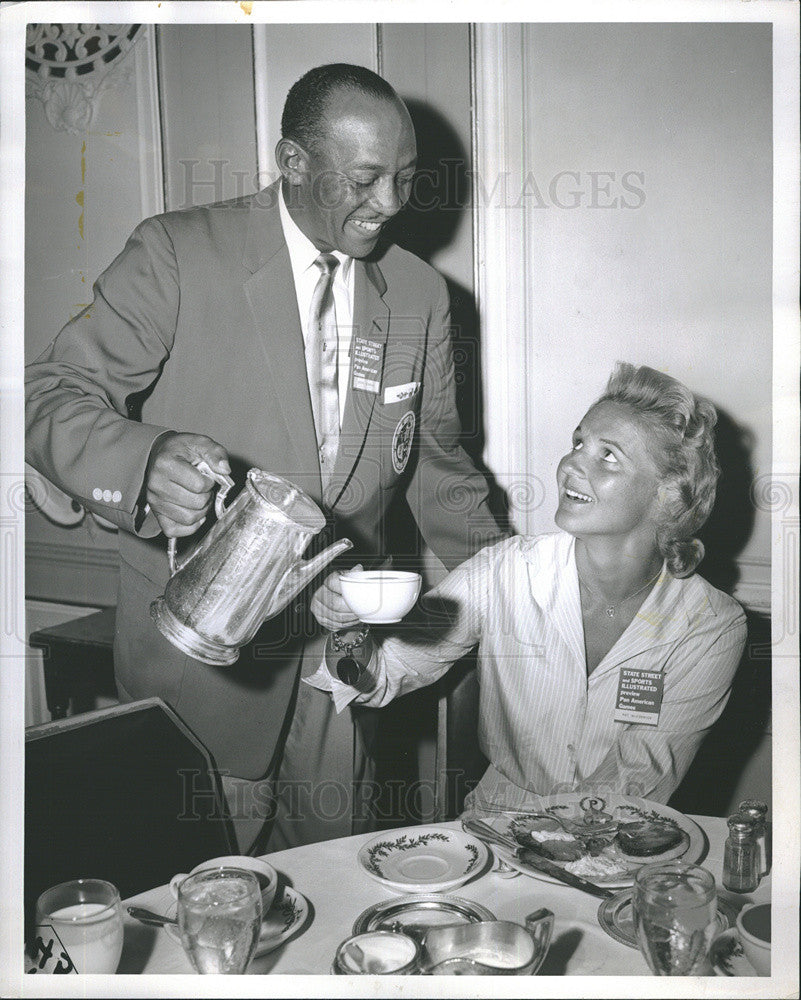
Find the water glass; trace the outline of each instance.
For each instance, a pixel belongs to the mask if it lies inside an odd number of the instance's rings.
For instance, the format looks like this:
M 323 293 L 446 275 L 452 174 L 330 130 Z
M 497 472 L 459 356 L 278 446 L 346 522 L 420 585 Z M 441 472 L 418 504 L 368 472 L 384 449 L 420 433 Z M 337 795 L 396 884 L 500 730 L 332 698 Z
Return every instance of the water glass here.
M 259 882 L 252 871 L 228 867 L 202 870 L 185 878 L 178 889 L 177 920 L 182 944 L 196 971 L 203 974 L 241 974 L 246 971 L 254 955 L 262 924 L 262 903 Z
M 662 976 L 683 976 L 712 974 L 707 955 L 716 930 L 717 897 L 714 878 L 710 872 L 703 868 L 678 862 L 667 862 L 648 865 L 640 869 L 635 878 L 633 894 L 634 921 L 639 947 L 653 973 Z
M 39 898 L 36 907 L 36 930 L 31 959 L 37 971 L 112 974 L 116 972 L 120 960 L 123 943 L 123 920 L 120 896 L 116 887 L 109 882 L 98 879 L 77 879 L 47 889 Z

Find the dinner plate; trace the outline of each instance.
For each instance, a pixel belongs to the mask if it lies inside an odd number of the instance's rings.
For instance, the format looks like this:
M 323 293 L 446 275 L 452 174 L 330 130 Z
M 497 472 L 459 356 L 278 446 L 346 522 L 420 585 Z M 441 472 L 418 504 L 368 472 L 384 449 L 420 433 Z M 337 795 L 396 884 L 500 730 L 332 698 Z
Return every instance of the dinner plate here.
M 599 907 L 597 915 L 601 927 L 614 939 L 630 947 L 638 949 L 632 906 L 632 889 L 626 889 L 603 901 Z M 718 895 L 716 920 L 717 922 L 716 935 L 721 933 L 735 926 L 737 910 L 725 897 Z
M 758 977 L 757 973 L 744 954 L 736 929 L 731 928 L 718 935 L 713 941 L 708 955 L 715 975 L 734 977 Z
M 254 957 L 265 955 L 286 941 L 304 924 L 309 912 L 308 902 L 304 896 L 292 887 L 286 886 L 280 898 L 275 900 L 263 919 L 262 926 Z M 176 924 L 165 924 L 164 929 L 169 937 L 181 945 L 180 934 Z M 178 904 L 173 902 L 166 915 L 175 917 Z
M 459 887 L 481 871 L 490 856 L 487 848 L 482 842 L 460 830 L 447 829 L 437 826 L 418 826 L 382 834 L 363 845 L 358 853 L 359 864 L 369 876 L 386 887 L 398 892 L 438 893 Z
M 458 897 L 434 893 L 415 893 L 380 901 L 364 910 L 355 921 L 352 933 L 355 935 L 377 930 L 390 930 L 415 935 L 436 926 L 473 923 L 497 919 L 492 912 L 478 903 Z
M 573 823 L 581 824 L 583 817 L 594 811 L 596 815 L 603 813 L 615 820 L 634 820 L 658 817 L 670 821 L 687 835 L 690 842 L 678 860 L 694 864 L 703 859 L 707 848 L 706 838 L 700 827 L 688 817 L 663 804 L 619 794 L 595 795 L 578 792 L 535 798 L 530 809 L 487 814 L 475 812 L 463 818 L 479 818 L 506 836 L 514 837 L 515 831 L 522 826 L 527 818 L 544 813 L 559 819 L 569 825 Z M 644 858 L 642 862 L 622 862 L 628 866 L 624 873 L 603 875 L 582 871 L 575 872 L 590 881 L 608 888 L 623 888 L 632 885 L 637 870 L 650 859 Z M 493 845 L 493 850 L 500 859 L 513 868 L 536 879 L 552 883 L 558 882 L 550 876 L 526 867 L 517 860 L 512 850 L 501 845 Z

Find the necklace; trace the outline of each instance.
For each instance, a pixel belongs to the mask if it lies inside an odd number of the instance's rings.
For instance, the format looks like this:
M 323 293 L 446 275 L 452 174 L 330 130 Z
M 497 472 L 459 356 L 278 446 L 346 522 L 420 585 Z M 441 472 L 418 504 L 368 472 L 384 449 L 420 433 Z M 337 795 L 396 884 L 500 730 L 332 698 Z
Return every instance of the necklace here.
M 658 573 L 638 589 L 625 597 L 621 598 L 613 605 L 606 602 L 605 613 L 609 619 L 614 619 L 619 608 L 625 603 L 635 597 L 654 584 L 658 578 Z M 579 578 L 580 585 L 584 587 L 595 597 L 604 600 L 603 596 L 599 594 L 584 581 Z

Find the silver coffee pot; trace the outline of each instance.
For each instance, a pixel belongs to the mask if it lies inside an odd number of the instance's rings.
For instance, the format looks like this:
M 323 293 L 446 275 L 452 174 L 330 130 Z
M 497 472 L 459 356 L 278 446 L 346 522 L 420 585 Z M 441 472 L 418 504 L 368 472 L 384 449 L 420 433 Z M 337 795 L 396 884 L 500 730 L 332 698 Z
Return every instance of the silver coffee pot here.
M 325 526 L 325 515 L 302 489 L 282 478 L 252 467 L 248 472 L 245 486 L 228 508 L 224 503 L 234 481 L 228 476 L 213 472 L 204 461 L 197 467 L 220 486 L 215 498 L 216 523 L 178 566 L 175 539 L 169 540 L 168 549 L 171 577 L 162 596 L 151 604 L 151 615 L 162 634 L 180 650 L 205 663 L 228 666 L 237 660 L 240 647 L 250 641 L 264 621 L 278 614 L 326 565 L 353 545 L 349 539 L 340 539 L 306 562 L 301 558 L 311 538 Z

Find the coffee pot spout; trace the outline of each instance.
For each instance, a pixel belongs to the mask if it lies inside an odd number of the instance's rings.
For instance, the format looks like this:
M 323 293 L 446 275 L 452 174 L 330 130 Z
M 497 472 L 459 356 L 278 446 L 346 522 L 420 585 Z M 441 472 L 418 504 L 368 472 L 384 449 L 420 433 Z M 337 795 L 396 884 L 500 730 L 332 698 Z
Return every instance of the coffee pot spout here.
M 304 589 L 319 572 L 341 554 L 352 548 L 353 544 L 350 539 L 342 538 L 306 561 L 300 561 L 288 570 L 276 591 L 272 594 L 264 613 L 265 620 L 278 614 L 300 591 Z

